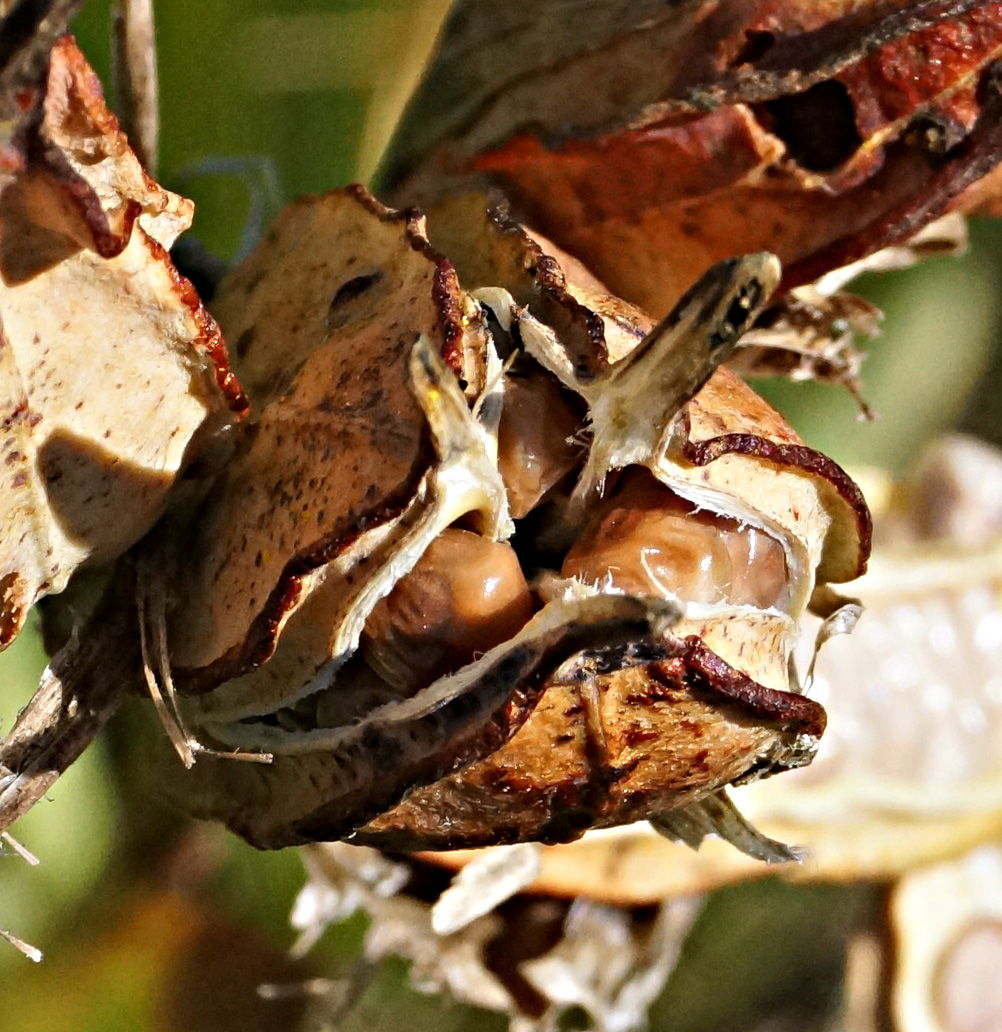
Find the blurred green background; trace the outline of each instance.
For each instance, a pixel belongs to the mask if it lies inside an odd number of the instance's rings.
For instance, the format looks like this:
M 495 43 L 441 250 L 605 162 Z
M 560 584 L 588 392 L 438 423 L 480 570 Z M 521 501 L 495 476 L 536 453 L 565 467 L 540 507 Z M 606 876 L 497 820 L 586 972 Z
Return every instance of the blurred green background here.
M 365 923 L 357 919 L 328 937 L 304 964 L 294 965 L 283 954 L 293 939 L 286 917 L 303 876 L 295 853 L 259 854 L 212 827 L 192 828 L 166 809 L 142 778 L 145 723 L 127 712 L 17 828 L 18 838 L 43 861 L 34 869 L 13 855 L 0 856 L 0 925 L 43 949 L 47 961 L 37 967 L 0 941 L 0 1016 L 4 1031 L 299 1029 L 299 1001 L 262 1003 L 253 992 L 260 981 L 282 982 L 343 967 L 357 952 Z M 274 182 L 281 200 L 369 177 L 444 14 L 446 0 L 252 2 L 248 0 L 157 0 L 162 106 L 160 180 L 197 200 L 194 233 L 209 250 L 228 258 L 238 249 L 252 199 L 244 173 L 210 174 L 211 162 L 239 157 L 255 183 Z M 860 289 L 886 311 L 886 322 L 864 371 L 865 395 L 881 416 L 874 424 L 859 423 L 853 399 L 833 387 L 767 384 L 765 389 L 808 440 L 845 464 L 871 463 L 904 471 L 929 436 L 985 409 L 969 401 L 978 382 L 982 398 L 998 393 L 993 371 L 999 334 L 1002 228 L 983 222 L 973 227 L 971 252 L 963 259 L 937 258 L 914 270 L 865 280 Z M 868 888 L 794 889 L 775 881 L 719 892 L 686 949 L 686 960 L 655 1013 L 654 1028 L 738 1028 L 741 1014 L 770 1013 L 816 982 L 819 1000 L 837 991 L 845 932 L 868 921 L 880 892 Z M 402 970 L 391 965 L 381 974 L 347 1024 L 351 1027 L 501 1028 L 504 1022 L 401 990 Z M 7 728 L 30 693 L 44 660 L 36 634 L 28 631 L 0 660 L 0 727 Z M 110 0 L 92 0 L 74 26 L 79 41 L 106 84 L 109 80 Z M 727 993 L 704 991 L 721 963 L 743 957 Z

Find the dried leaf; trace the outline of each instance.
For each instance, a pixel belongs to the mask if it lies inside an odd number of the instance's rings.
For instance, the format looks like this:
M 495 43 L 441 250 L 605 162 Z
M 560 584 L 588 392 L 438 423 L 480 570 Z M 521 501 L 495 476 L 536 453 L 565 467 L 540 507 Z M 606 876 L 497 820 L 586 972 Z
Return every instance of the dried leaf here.
M 615 293 L 661 314 L 714 262 L 733 255 L 769 249 L 784 261 L 786 287 L 803 284 L 881 248 L 903 242 L 955 204 L 985 203 L 990 184 L 977 196 L 962 194 L 997 165 L 1002 151 L 1002 121 L 993 68 L 1002 51 L 1000 5 L 983 1 L 901 0 L 895 4 L 748 0 L 622 3 L 512 2 L 500 9 L 486 0 L 467 0 L 455 5 L 441 37 L 439 51 L 392 144 L 385 179 L 395 198 L 427 203 L 489 179 L 518 203 L 520 215 L 586 263 Z

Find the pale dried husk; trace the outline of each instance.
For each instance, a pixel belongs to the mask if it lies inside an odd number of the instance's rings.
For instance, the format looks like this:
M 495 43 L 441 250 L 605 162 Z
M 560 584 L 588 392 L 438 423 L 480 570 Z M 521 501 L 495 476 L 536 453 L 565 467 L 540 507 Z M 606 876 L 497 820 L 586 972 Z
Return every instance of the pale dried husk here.
M 166 250 L 192 219 L 192 203 L 163 189 L 147 177 L 103 101 L 99 82 L 69 37 L 53 48 L 43 108 L 26 166 L 8 183 L 0 199 L 0 399 L 3 409 L 2 446 L 7 479 L 0 510 L 0 647 L 7 645 L 19 630 L 31 605 L 45 594 L 61 591 L 77 568 L 114 560 L 154 524 L 166 508 L 169 491 L 201 440 L 234 418 L 246 406 L 229 372 L 218 328 L 171 262 Z

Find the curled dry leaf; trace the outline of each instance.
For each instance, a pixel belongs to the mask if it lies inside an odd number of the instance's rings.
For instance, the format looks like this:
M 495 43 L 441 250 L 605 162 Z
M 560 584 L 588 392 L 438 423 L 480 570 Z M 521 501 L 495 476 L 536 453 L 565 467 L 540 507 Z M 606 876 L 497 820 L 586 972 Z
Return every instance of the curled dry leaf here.
M 99 83 L 73 42 L 65 37 L 52 52 L 40 123 L 31 131 L 27 163 L 0 194 L 0 444 L 5 481 L 0 510 L 0 648 L 12 641 L 32 604 L 44 594 L 61 591 L 76 568 L 114 560 L 150 528 L 166 508 L 167 494 L 201 438 L 238 415 L 246 405 L 232 376 L 218 329 L 191 287 L 174 269 L 166 250 L 191 221 L 192 203 L 164 190 L 146 176 L 104 103 Z
M 786 287 L 808 283 L 835 268 L 908 238 L 954 205 L 986 204 L 998 189 L 997 176 L 985 178 L 1002 156 L 1002 113 L 994 67 L 1002 52 L 1002 5 L 981 0 L 910 0 L 849 2 L 845 0 L 698 0 L 694 2 L 521 0 L 498 5 L 487 0 L 463 0 L 452 8 L 435 59 L 399 128 L 386 164 L 385 181 L 396 197 L 423 204 L 487 179 L 505 190 L 526 220 L 581 259 L 618 294 L 660 314 L 710 265 L 731 255 L 767 249 L 784 261 Z
M 221 285 L 217 311 L 257 409 L 225 470 L 190 525 L 148 540 L 146 634 L 162 688 L 178 692 L 178 720 L 209 748 L 272 753 L 267 767 L 202 756 L 187 776 L 170 778 L 172 793 L 197 813 L 218 818 L 260 847 L 338 838 L 402 849 L 577 838 L 589 827 L 631 822 L 697 801 L 727 785 L 809 762 L 824 725 L 824 711 L 789 683 L 789 658 L 799 622 L 817 583 L 854 578 L 866 563 L 870 518 L 857 488 L 836 465 L 804 446 L 774 412 L 720 365 L 780 278 L 774 257 L 755 254 L 711 269 L 662 324 L 564 273 L 561 259 L 481 201 L 467 201 L 436 213 L 428 239 L 420 217 L 387 211 L 357 187 L 292 204 L 252 256 Z

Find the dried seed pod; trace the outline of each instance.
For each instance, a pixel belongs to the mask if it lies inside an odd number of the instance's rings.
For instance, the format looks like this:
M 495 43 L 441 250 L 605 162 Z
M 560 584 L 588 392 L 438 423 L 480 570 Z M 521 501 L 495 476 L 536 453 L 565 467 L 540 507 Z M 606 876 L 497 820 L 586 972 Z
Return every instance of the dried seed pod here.
M 40 123 L 33 128 L 28 160 L 0 195 L 0 441 L 5 479 L 0 510 L 0 649 L 11 642 L 31 605 L 42 595 L 62 590 L 77 567 L 113 561 L 153 525 L 165 509 L 168 492 L 203 436 L 234 418 L 247 406 L 229 370 L 218 329 L 190 286 L 174 269 L 166 250 L 191 221 L 192 203 L 163 189 L 147 177 L 103 101 L 98 81 L 68 37 L 53 48 Z
M 853 577 L 864 564 L 870 524 L 859 491 L 835 465 L 802 445 L 774 412 L 719 366 L 779 280 L 774 258 L 757 254 L 713 269 L 660 326 L 599 290 L 594 281 L 567 282 L 559 258 L 475 198 L 433 214 L 431 238 L 451 259 L 432 250 L 419 217 L 389 213 L 357 188 L 293 204 L 250 259 L 222 286 L 218 311 L 258 409 L 236 454 L 195 519 L 172 578 L 147 596 L 180 602 L 164 613 L 146 606 L 147 637 L 163 646 L 162 680 L 181 692 L 180 716 L 208 746 L 273 754 L 270 767 L 204 757 L 171 789 L 197 813 L 220 818 L 260 847 L 337 837 L 408 849 L 578 837 L 589 827 L 625 823 L 694 805 L 729 784 L 809 762 L 824 725 L 824 713 L 789 682 L 789 657 L 800 618 L 818 582 Z M 658 570 L 633 596 L 594 571 L 560 567 L 588 550 L 589 525 L 602 521 L 601 486 L 642 481 L 668 511 L 665 541 L 693 536 L 693 524 L 727 534 L 710 579 L 740 586 L 707 600 L 667 585 Z M 558 440 L 521 451 L 546 457 L 540 483 L 525 491 L 498 448 L 508 382 L 517 377 L 543 382 Z M 452 586 L 479 579 L 480 609 L 493 607 L 475 570 L 436 569 L 452 543 L 503 559 L 492 577 L 510 585 L 490 636 L 458 646 L 471 625 Z M 776 859 L 720 802 L 703 817 Z M 444 647 L 423 641 L 404 611 L 410 605 L 441 626 Z M 339 700 L 361 690 L 386 701 L 369 710 Z M 540 431 L 516 411 L 507 428 Z M 169 570 L 170 544 L 148 565 Z M 518 498 L 518 523 L 509 518 L 508 497 Z M 666 834 L 689 834 L 665 817 Z M 623 489 L 631 510 L 645 506 Z

